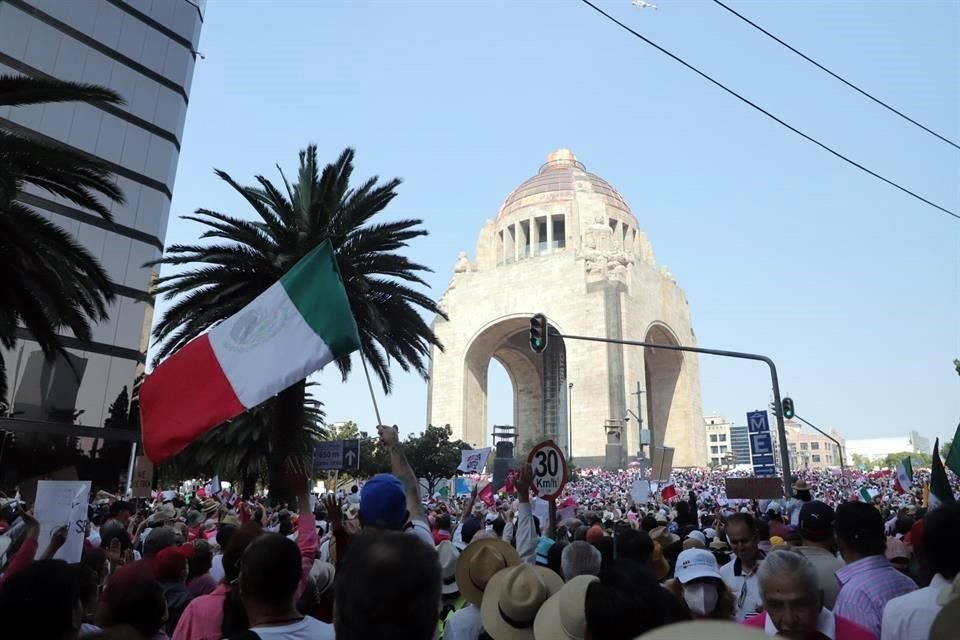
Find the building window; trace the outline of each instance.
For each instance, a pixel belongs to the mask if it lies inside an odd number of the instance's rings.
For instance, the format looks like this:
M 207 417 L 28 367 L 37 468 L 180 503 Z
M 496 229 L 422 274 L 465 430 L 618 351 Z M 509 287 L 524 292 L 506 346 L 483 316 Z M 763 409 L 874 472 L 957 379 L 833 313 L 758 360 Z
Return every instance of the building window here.
M 833 458 L 831 455 L 827 455 L 826 457 L 826 461 L 827 463 L 831 463 L 833 462 Z
M 716 446 L 712 446 L 711 449 L 711 453 L 714 454 L 718 454 L 718 447 Z
M 816 454 L 812 455 L 812 461 L 815 463 L 819 463 L 821 460 L 821 456 Z
M 820 443 L 818 442 L 811 442 L 809 447 L 813 450 L 819 450 L 820 448 Z
M 563 218 L 553 219 L 553 249 L 561 249 L 565 247 L 565 226 Z
M 724 446 L 720 446 L 720 453 L 723 454 L 727 453 L 727 446 L 723 445 Z
M 710 437 L 710 442 L 717 442 L 718 440 L 717 435 L 715 434 L 711 434 Z
M 720 442 L 726 442 L 727 440 L 727 435 L 725 434 L 720 434 L 719 439 Z
M 548 250 L 547 235 L 547 218 L 536 218 L 536 224 L 537 232 L 536 236 L 537 244 L 537 255 L 542 255 L 546 254 Z
M 803 442 L 801 443 L 800 444 L 800 449 L 804 451 L 808 450 L 808 444 L 804 442 Z
M 521 221 L 518 228 L 519 238 L 519 245 L 518 258 L 523 259 L 528 258 L 531 254 L 531 245 L 530 226 L 529 221 Z

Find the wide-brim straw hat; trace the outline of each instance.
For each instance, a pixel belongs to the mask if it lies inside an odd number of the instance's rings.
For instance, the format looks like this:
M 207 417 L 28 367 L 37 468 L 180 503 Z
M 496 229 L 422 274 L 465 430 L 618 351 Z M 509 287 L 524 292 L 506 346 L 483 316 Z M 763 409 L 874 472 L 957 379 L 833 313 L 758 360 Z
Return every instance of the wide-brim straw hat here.
M 483 599 L 483 593 L 489 582 L 497 572 L 503 569 L 519 565 L 521 560 L 516 550 L 509 544 L 501 539 L 491 538 L 474 540 L 461 552 L 457 564 L 455 576 L 457 585 L 461 594 L 467 602 L 480 606 Z
M 460 554 L 459 550 L 450 541 L 444 540 L 437 547 L 438 558 L 441 569 L 441 590 L 444 595 L 449 595 L 458 592 L 458 587 L 456 580 L 456 570 Z
M 534 632 L 535 640 L 582 640 L 585 636 L 586 625 L 585 610 L 585 601 L 587 590 L 590 584 L 598 580 L 597 576 L 581 575 L 573 578 L 563 586 L 559 592 L 549 598 L 541 607 L 536 617 L 534 625 Z
M 676 623 L 652 630 L 640 636 L 635 640 L 688 640 L 700 638 L 712 640 L 769 640 L 764 630 L 747 627 L 733 622 L 709 620 Z
M 651 540 L 660 544 L 662 548 L 666 548 L 680 540 L 679 536 L 671 532 L 664 526 L 653 528 L 649 533 Z
M 547 600 L 562 589 L 564 585 L 563 580 L 552 570 L 543 567 L 521 564 L 501 571 L 490 579 L 484 591 L 481 607 L 481 617 L 483 628 L 489 635 L 497 640 L 534 640 L 534 625 L 538 612 Z

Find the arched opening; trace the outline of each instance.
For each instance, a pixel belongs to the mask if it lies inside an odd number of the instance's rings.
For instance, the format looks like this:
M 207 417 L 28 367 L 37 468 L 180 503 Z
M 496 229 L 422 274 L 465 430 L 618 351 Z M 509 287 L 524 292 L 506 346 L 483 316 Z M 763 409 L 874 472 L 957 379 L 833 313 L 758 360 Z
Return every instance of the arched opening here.
M 654 446 L 664 446 L 672 410 L 676 395 L 676 390 L 683 362 L 683 352 L 645 347 L 644 356 L 646 387 L 647 416 L 648 428 L 652 430 Z M 660 324 L 655 324 L 649 329 L 644 342 L 663 344 L 680 345 L 670 328 Z
M 548 348 L 542 355 L 532 353 L 528 347 L 529 314 L 495 321 L 475 336 L 464 356 L 463 440 L 483 447 L 491 442 L 491 429 L 493 424 L 509 424 L 516 427 L 518 446 L 550 437 L 565 447 L 567 439 L 566 378 L 566 355 L 563 340 L 551 337 Z
M 516 407 L 517 401 L 515 383 L 508 369 L 497 358 L 493 357 L 489 360 L 488 371 L 487 400 L 487 421 L 486 428 L 487 440 L 477 446 L 494 446 L 492 435 L 494 425 L 516 425 Z

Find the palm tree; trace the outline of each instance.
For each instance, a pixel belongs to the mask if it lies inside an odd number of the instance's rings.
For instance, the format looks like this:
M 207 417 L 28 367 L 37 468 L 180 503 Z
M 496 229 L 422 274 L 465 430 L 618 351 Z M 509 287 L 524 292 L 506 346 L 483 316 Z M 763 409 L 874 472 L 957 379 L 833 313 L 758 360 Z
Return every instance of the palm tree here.
M 27 185 L 43 189 L 111 220 L 110 210 L 99 201 L 98 194 L 114 202 L 123 203 L 123 194 L 113 181 L 107 165 L 63 146 L 45 143 L 0 128 L 0 290 L 0 346 L 11 350 L 16 343 L 18 327 L 26 328 L 48 359 L 65 352 L 58 334 L 67 329 L 80 340 L 87 341 L 91 338 L 90 323 L 107 319 L 107 306 L 114 297 L 112 283 L 96 258 L 69 234 L 17 199 Z M 42 79 L 23 76 L 0 75 L 0 106 L 18 106 L 71 101 L 122 104 L 124 99 L 110 89 L 52 79 Z M 0 402 L 7 396 L 6 368 L 0 354 Z
M 410 240 L 428 234 L 416 218 L 377 223 L 372 221 L 394 199 L 400 180 L 392 179 L 380 185 L 376 176 L 356 187 L 350 187 L 355 152 L 348 148 L 320 173 L 315 144 L 300 152 L 298 180 L 292 185 L 280 171 L 283 191 L 263 176 L 256 176 L 258 187 L 240 186 L 227 172 L 215 172 L 250 204 L 259 219 L 252 221 L 202 208 L 186 218 L 208 227 L 201 239 L 215 239 L 213 243 L 171 246 L 164 257 L 150 264 L 187 268 L 157 279 L 156 294 L 177 299 L 154 328 L 154 336 L 160 343 L 156 359 L 165 358 L 203 332 L 242 309 L 322 241 L 331 240 L 360 336 L 361 353 L 388 394 L 393 386 L 388 362 L 396 362 L 405 371 L 412 369 L 426 378 L 429 349 L 441 345 L 419 311 L 443 315 L 433 300 L 409 285 L 427 286 L 419 274 L 430 270 L 398 253 Z M 302 381 L 279 394 L 276 408 L 270 469 L 275 480 L 287 455 L 304 453 L 293 449 L 304 400 L 305 387 Z M 351 373 L 350 357 L 336 361 L 344 379 Z
M 217 473 L 222 479 L 241 480 L 243 495 L 253 495 L 257 481 L 266 477 L 272 444 L 270 435 L 274 425 L 277 396 L 261 405 L 210 431 L 163 465 L 163 474 L 175 479 L 190 477 L 209 477 Z M 297 442 L 293 448 L 298 451 L 309 451 L 320 441 L 327 438 L 328 433 L 324 426 L 325 415 L 320 402 L 313 398 L 308 391 L 305 397 Z

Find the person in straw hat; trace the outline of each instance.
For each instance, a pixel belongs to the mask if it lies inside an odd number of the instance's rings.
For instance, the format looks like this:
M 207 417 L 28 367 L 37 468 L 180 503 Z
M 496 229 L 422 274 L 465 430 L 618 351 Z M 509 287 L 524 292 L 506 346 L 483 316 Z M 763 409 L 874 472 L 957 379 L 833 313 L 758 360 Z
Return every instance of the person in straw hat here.
M 547 599 L 560 591 L 563 586 L 563 580 L 552 571 L 543 567 L 522 564 L 500 571 L 491 578 L 484 591 L 481 609 L 483 628 L 487 635 L 494 640 L 534 640 L 534 625 L 538 612 Z
M 472 542 L 461 552 L 456 565 L 455 580 L 460 593 L 468 604 L 448 617 L 444 626 L 444 640 L 476 640 L 482 631 L 481 606 L 485 589 L 495 574 L 504 569 L 521 565 L 520 556 L 512 546 L 503 540 L 492 538 L 484 538 Z
M 581 575 L 575 577 L 566 583 L 559 592 L 550 597 L 541 607 L 534 621 L 534 640 L 583 640 L 586 632 L 586 620 L 585 603 L 587 587 L 599 579 L 593 575 Z

